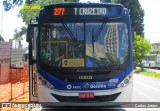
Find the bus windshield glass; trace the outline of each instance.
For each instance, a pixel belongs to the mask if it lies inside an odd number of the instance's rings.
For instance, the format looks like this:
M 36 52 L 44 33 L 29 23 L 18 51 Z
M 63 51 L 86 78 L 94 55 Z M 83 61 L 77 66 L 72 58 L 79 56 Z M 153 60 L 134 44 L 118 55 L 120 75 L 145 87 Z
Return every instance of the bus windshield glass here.
M 114 66 L 123 64 L 128 60 L 129 54 L 129 44 L 128 29 L 126 24 L 124 23 L 108 23 L 104 22 L 100 23 L 89 23 L 83 22 L 85 23 L 54 23 L 44 24 L 41 26 L 40 43 L 40 59 L 41 63 L 47 66 L 54 67 L 83 67 L 87 68 L 98 67 L 103 67 Z

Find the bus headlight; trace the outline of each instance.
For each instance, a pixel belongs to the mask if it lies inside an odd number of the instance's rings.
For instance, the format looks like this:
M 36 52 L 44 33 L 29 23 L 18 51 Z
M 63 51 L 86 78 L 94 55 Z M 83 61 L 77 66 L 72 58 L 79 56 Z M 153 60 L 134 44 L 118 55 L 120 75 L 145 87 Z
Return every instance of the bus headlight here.
M 42 84 L 45 85 L 47 85 L 47 81 L 46 80 L 42 80 Z
M 128 84 L 129 83 L 129 79 L 127 77 L 124 81 L 125 84 Z
M 50 83 L 47 81 L 47 84 L 45 85 L 44 86 L 50 89 L 54 89 L 54 86 Z
M 123 87 L 127 85 L 127 83 L 128 85 L 131 79 L 131 75 L 129 75 L 120 83 L 119 84 L 117 87 L 120 88 L 118 87 Z
M 49 85 L 48 86 L 49 89 L 54 89 L 55 87 L 51 84 Z
M 44 87 L 51 89 L 52 89 L 56 88 L 50 83 L 42 77 L 39 77 L 39 79 Z

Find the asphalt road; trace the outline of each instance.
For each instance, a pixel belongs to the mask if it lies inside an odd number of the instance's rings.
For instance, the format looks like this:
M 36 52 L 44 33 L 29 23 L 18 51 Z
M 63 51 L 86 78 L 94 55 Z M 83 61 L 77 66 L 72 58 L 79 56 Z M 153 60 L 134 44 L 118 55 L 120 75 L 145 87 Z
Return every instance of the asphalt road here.
M 160 102 L 160 79 L 155 78 L 144 75 L 134 73 L 133 90 L 133 102 Z
M 136 104 L 140 105 L 144 103 L 145 104 L 147 103 L 151 104 L 155 102 L 159 102 L 160 105 L 160 79 L 159 79 L 152 77 L 140 74 L 134 73 L 133 76 L 133 89 L 132 102 L 139 102 Z M 129 111 L 160 111 L 160 108 L 156 109 L 158 108 L 143 108 L 139 107 L 137 110 L 137 108 L 127 109 L 129 108 L 124 108 L 124 110 Z

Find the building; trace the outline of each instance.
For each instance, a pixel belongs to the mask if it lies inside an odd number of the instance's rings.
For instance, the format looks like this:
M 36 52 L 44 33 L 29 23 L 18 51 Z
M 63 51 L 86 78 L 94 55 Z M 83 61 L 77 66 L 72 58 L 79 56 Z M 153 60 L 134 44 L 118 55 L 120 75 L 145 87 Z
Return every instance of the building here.
M 106 42 L 103 44 L 106 44 L 105 48 L 106 52 L 111 54 L 112 55 L 117 58 L 119 57 L 119 51 L 118 53 L 119 49 L 118 50 L 119 43 L 119 39 L 118 35 L 117 24 L 111 24 L 108 29 L 108 31 L 105 37 L 105 40 L 107 40 L 103 42 Z
M 152 46 L 151 53 L 160 54 L 160 41 L 156 43 L 151 43 Z

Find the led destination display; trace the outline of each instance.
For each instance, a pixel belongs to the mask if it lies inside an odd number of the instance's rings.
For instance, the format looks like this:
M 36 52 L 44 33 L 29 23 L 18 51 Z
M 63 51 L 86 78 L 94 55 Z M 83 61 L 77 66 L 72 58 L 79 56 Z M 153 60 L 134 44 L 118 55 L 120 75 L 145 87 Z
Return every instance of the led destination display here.
M 106 12 L 110 12 L 106 9 L 108 8 L 54 8 L 53 11 L 53 15 L 56 16 L 71 15 L 76 15 L 74 16 L 79 15 L 105 15 L 108 13 Z
M 123 10 L 123 6 L 119 5 L 106 5 L 102 6 L 98 5 L 90 6 L 92 5 L 83 5 L 79 6 L 75 5 L 68 6 L 64 5 L 54 5 L 56 6 L 51 5 L 51 6 L 46 7 L 46 11 L 48 15 L 54 17 L 52 16 L 57 17 L 84 17 L 86 16 L 90 17 L 94 16 L 101 17 L 99 16 L 112 17 L 120 17 L 122 14 Z

